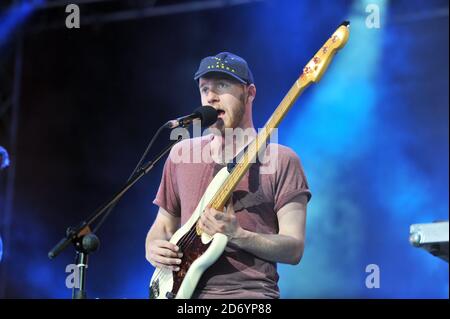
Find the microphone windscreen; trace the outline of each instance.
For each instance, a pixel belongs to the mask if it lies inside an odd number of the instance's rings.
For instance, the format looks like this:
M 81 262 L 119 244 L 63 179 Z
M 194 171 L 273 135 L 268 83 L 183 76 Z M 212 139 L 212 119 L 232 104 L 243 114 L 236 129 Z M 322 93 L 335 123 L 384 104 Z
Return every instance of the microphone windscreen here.
M 216 122 L 218 118 L 218 114 L 217 110 L 213 107 L 208 105 L 204 106 L 197 108 L 197 109 L 193 112 L 199 115 L 202 122 L 202 126 L 204 127 L 208 127 L 215 123 Z

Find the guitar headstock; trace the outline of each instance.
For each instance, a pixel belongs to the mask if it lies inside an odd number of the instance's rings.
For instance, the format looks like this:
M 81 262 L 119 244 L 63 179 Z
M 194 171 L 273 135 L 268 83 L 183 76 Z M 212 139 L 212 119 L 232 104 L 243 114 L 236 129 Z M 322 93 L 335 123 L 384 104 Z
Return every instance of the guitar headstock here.
M 304 68 L 302 73 L 299 79 L 305 83 L 303 84 L 308 84 L 311 82 L 317 82 L 320 80 L 336 52 L 343 47 L 346 43 L 348 39 L 349 35 L 349 22 L 345 20 L 338 28 L 308 63 Z

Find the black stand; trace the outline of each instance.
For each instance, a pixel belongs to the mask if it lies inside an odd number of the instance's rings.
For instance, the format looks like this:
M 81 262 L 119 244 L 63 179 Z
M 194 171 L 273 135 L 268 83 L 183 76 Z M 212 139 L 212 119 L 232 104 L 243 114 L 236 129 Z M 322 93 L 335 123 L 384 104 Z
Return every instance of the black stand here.
M 75 263 L 78 269 L 77 276 L 76 275 L 72 295 L 72 299 L 86 299 L 87 295 L 86 288 L 86 273 L 88 266 L 88 254 L 93 252 L 97 250 L 100 243 L 98 238 L 95 234 L 91 233 L 80 237 L 75 242 L 75 248 L 77 251 L 76 259 Z
M 75 287 L 73 290 L 72 298 L 77 299 L 83 299 L 87 297 L 86 290 L 86 273 L 88 265 L 88 254 L 97 250 L 99 243 L 99 239 L 91 232 L 90 227 L 94 221 L 107 212 L 109 208 L 116 204 L 125 193 L 142 177 L 149 172 L 160 159 L 177 143 L 183 139 L 180 135 L 178 139 L 170 144 L 157 155 L 154 160 L 148 162 L 136 170 L 136 172 L 118 192 L 106 203 L 98 209 L 86 220 L 82 222 L 75 228 L 69 227 L 66 232 L 66 236 L 48 253 L 48 257 L 52 259 L 62 252 L 71 242 L 77 251 L 76 262 L 78 269 L 78 276 L 75 277 Z

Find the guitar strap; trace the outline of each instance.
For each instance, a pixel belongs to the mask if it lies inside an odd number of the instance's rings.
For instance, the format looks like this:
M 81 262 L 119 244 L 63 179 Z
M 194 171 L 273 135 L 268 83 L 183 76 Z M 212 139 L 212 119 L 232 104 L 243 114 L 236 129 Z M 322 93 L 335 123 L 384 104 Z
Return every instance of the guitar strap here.
M 227 169 L 230 174 L 236 165 L 241 159 L 243 157 L 249 146 L 253 141 L 252 141 L 246 145 L 232 160 L 231 162 L 227 164 Z M 269 142 L 267 139 L 265 142 L 266 149 L 269 143 Z

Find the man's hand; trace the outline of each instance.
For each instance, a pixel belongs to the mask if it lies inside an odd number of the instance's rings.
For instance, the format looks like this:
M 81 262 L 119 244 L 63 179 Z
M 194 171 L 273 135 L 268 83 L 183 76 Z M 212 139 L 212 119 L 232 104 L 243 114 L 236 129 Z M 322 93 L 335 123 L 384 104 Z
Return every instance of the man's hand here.
M 181 258 L 183 254 L 179 251 L 179 247 L 165 240 L 158 240 L 149 241 L 146 248 L 146 257 L 149 262 L 155 267 L 169 269 L 173 271 L 178 271 L 180 267 L 178 266 L 181 262 Z
M 200 229 L 204 231 L 208 235 L 212 236 L 216 233 L 221 233 L 227 236 L 229 240 L 238 236 L 243 230 L 239 225 L 234 210 L 233 205 L 231 199 L 226 207 L 225 212 L 219 211 L 209 206 L 205 208 L 205 210 L 200 218 L 199 223 Z
M 170 214 L 162 208 L 160 208 L 156 219 L 148 233 L 145 243 L 145 255 L 147 260 L 155 267 L 169 269 L 175 271 L 179 270 L 178 264 L 182 261 L 179 259 L 182 255 L 179 247 L 173 244 L 168 241 L 180 226 L 180 218 Z

